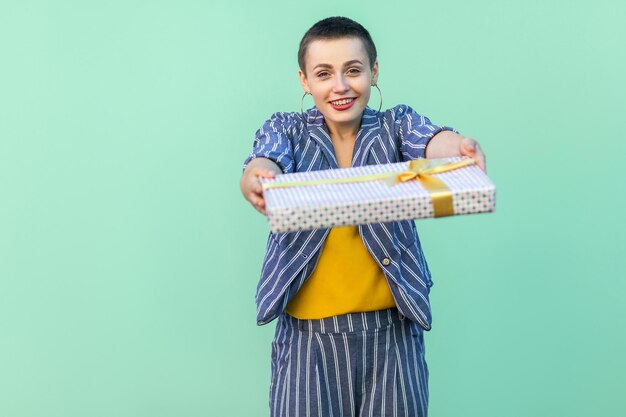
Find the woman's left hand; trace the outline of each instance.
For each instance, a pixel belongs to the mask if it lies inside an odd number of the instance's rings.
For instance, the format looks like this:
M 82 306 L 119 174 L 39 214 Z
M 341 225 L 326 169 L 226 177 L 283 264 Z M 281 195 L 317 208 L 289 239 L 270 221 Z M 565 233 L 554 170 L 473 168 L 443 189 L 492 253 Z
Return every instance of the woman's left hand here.
M 486 157 L 480 145 L 476 140 L 466 137 L 462 137 L 460 144 L 460 152 L 462 156 L 466 156 L 474 159 L 480 168 L 484 171 L 486 171 Z
M 450 131 L 442 131 L 433 137 L 429 142 L 426 148 L 426 158 L 439 158 L 465 156 L 473 158 L 482 170 L 486 172 L 486 157 L 479 143 L 475 140 Z

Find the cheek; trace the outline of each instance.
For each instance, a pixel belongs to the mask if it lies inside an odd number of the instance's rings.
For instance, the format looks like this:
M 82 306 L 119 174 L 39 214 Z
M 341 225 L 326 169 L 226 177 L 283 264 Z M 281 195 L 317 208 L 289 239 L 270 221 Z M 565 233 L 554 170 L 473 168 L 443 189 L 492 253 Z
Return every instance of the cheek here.
M 312 91 L 312 96 L 314 104 L 319 108 L 325 101 L 324 102 L 323 98 L 313 92 Z
M 361 90 L 361 96 L 366 100 L 364 101 L 368 101 L 371 95 L 371 89 L 369 84 L 368 84 L 364 86 L 363 87 Z
M 362 96 L 368 96 L 370 95 L 371 83 L 371 77 L 366 76 L 362 76 L 354 80 L 352 87 L 354 90 Z
M 328 89 L 323 88 L 323 86 L 317 85 L 313 87 L 311 87 L 311 94 L 315 103 L 321 102 L 325 102 L 326 96 L 327 98 L 329 93 Z

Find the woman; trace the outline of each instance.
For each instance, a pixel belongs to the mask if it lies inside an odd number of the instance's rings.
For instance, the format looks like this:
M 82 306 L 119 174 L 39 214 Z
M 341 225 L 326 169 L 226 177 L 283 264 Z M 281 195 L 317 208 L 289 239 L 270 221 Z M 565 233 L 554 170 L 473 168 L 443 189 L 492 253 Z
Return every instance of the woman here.
M 424 357 L 423 331 L 430 329 L 431 320 L 428 293 L 432 283 L 413 221 L 394 222 L 270 235 L 261 278 L 257 292 L 258 323 L 263 325 L 278 317 L 275 338 L 272 345 L 272 377 L 270 393 L 271 416 L 393 416 L 427 416 L 428 372 Z M 372 86 L 376 86 L 379 71 L 375 46 L 367 30 L 351 19 L 332 17 L 316 23 L 303 37 L 298 54 L 300 81 L 306 95 L 312 95 L 315 107 L 303 113 L 275 113 L 257 132 L 253 150 L 246 162 L 240 185 L 243 195 L 259 212 L 266 213 L 259 178 L 284 173 L 398 162 L 423 157 L 471 156 L 485 169 L 485 159 L 478 143 L 447 128 L 438 127 L 403 104 L 384 111 L 367 108 Z

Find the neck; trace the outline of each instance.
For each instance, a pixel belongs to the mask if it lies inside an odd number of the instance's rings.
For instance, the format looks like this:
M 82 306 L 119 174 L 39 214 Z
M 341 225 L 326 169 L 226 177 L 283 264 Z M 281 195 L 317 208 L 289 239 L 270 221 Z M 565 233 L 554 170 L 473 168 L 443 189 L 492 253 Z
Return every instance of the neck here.
M 332 138 L 342 141 L 345 140 L 354 140 L 356 137 L 360 128 L 361 120 L 357 120 L 359 121 L 342 124 L 334 123 L 326 123 L 329 132 Z

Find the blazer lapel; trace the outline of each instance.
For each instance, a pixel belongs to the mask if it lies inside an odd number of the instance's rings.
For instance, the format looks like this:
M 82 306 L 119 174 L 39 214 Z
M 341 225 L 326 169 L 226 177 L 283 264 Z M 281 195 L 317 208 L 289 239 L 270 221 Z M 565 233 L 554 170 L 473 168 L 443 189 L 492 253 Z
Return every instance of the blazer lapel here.
M 308 110 L 305 115 L 307 119 L 305 123 L 307 127 L 309 135 L 309 138 L 316 142 L 329 164 L 329 168 L 333 169 L 338 168 L 338 164 L 330 136 L 328 131 L 324 123 L 324 119 L 322 113 L 315 107 Z
M 367 157 L 370 152 L 374 142 L 380 138 L 380 120 L 376 111 L 366 107 L 363 116 L 361 124 L 361 128 L 357 136 L 353 154 L 352 166 L 361 166 L 366 165 Z

